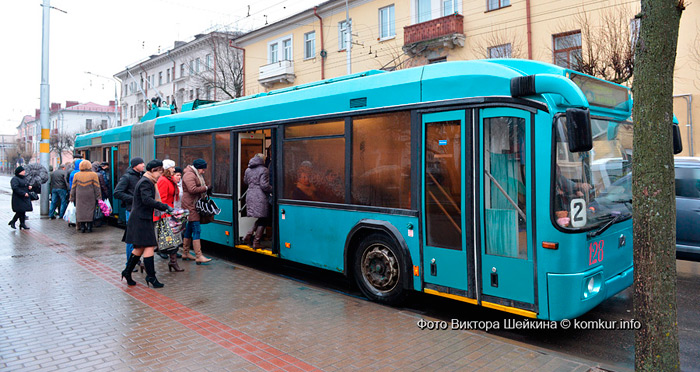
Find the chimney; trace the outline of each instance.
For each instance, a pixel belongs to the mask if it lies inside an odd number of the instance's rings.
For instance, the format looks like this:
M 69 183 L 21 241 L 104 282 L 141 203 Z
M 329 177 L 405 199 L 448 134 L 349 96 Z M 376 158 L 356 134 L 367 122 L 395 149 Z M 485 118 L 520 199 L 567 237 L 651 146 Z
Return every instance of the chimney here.
M 174 44 L 174 48 L 177 48 L 186 44 L 186 42 L 182 41 L 175 41 Z
M 78 105 L 80 103 L 77 101 L 66 101 L 66 108 L 67 108 Z
M 61 104 L 59 103 L 51 103 L 50 113 L 51 112 L 55 112 L 60 110 L 61 108 Z
M 35 120 L 40 120 L 40 109 L 35 109 Z

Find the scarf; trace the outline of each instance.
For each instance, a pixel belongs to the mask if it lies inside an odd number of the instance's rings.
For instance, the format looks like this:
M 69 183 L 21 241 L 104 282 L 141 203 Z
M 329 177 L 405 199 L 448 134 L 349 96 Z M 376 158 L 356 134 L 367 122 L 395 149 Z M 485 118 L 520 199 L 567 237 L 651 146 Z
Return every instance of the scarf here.
M 193 165 L 189 165 L 190 168 L 194 171 L 200 182 L 200 185 L 206 187 L 206 185 L 205 181 L 203 177 Z M 207 193 L 202 193 L 202 198 L 205 194 Z
M 176 192 L 174 194 L 174 201 L 179 201 L 179 188 L 178 184 L 174 181 L 173 181 L 172 177 L 166 177 L 173 185 L 175 189 Z
M 157 187 L 155 187 L 156 182 L 157 184 L 157 180 L 155 177 L 152 173 L 147 171 L 147 172 L 144 173 L 144 177 L 148 179 L 154 186 L 155 192 L 155 200 L 159 202 L 161 202 L 161 199 L 159 191 Z

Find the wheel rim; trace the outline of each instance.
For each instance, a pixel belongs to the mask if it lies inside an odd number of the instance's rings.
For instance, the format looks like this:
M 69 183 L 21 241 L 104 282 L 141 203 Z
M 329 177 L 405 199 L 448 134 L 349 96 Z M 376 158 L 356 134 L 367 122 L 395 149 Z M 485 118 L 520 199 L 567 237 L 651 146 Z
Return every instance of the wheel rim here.
M 368 284 L 376 290 L 380 292 L 388 292 L 395 288 L 399 280 L 400 275 L 398 261 L 393 252 L 386 246 L 382 244 L 373 244 L 367 249 L 363 255 L 362 263 L 361 267 L 363 276 Z

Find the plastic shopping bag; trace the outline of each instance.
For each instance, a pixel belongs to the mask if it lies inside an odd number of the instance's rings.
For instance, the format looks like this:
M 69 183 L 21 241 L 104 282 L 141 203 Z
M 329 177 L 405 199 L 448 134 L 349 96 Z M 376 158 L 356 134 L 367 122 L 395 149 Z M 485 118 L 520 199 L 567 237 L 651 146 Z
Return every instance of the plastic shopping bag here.
M 105 216 L 110 216 L 112 209 L 108 199 L 104 199 L 106 200 L 98 200 L 98 206 L 100 210 L 101 213 Z
M 70 202 L 67 207 L 63 218 L 70 224 L 76 224 L 76 208 L 74 203 Z

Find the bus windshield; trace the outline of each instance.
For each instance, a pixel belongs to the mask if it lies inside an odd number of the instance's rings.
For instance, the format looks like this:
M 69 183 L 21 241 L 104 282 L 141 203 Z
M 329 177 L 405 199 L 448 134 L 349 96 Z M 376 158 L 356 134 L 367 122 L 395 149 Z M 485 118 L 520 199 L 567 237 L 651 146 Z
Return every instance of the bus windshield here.
M 600 118 L 592 118 L 593 149 L 587 152 L 575 153 L 569 152 L 567 138 L 566 117 L 560 116 L 555 121 L 554 125 L 556 141 L 556 156 L 553 187 L 553 220 L 560 228 L 580 231 L 592 229 L 616 218 L 620 220 L 632 216 L 632 194 L 631 187 L 633 127 L 631 122 L 623 122 Z

